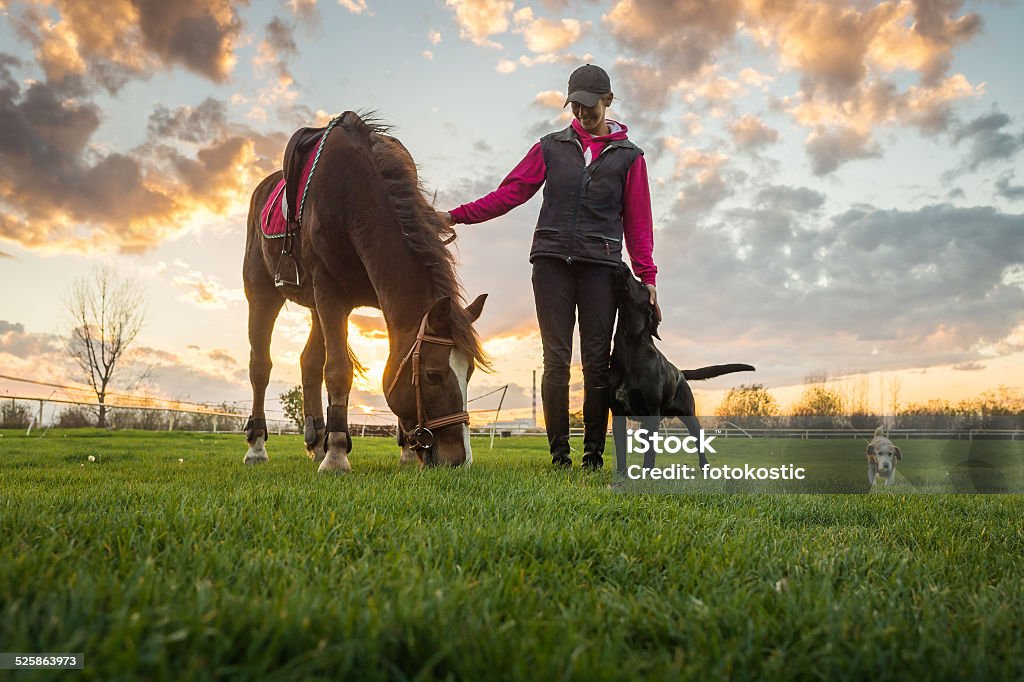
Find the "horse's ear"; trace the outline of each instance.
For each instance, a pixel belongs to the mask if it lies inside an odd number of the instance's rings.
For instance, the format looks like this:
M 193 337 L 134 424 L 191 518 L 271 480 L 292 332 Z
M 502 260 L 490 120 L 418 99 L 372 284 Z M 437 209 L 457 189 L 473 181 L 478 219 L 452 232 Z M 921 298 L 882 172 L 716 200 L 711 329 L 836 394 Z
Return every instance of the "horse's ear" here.
M 452 317 L 451 298 L 447 296 L 435 300 L 428 311 L 427 318 L 426 333 L 435 336 L 445 337 L 449 336 L 452 324 Z
M 488 294 L 480 294 L 465 310 L 471 322 L 475 322 L 480 316 Z

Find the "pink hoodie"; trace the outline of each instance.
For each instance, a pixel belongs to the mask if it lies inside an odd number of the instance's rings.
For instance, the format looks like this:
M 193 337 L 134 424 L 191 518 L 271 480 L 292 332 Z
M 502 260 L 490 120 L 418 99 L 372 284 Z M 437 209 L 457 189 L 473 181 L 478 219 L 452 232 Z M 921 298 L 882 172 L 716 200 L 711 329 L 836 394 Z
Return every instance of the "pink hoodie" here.
M 634 274 L 645 284 L 656 284 L 657 268 L 653 260 L 653 222 L 646 164 L 641 153 L 628 170 L 623 196 L 623 212 L 624 242 L 631 261 Z M 538 191 L 545 181 L 546 169 L 539 141 L 529 151 L 519 164 L 509 173 L 496 190 L 475 201 L 460 206 L 450 212 L 456 224 L 475 224 L 495 218 L 526 202 Z M 592 136 L 574 119 L 571 124 L 585 152 L 590 151 L 589 160 L 597 158 L 606 143 L 613 140 L 626 139 L 628 130 L 625 125 L 609 120 L 610 134 L 603 136 Z

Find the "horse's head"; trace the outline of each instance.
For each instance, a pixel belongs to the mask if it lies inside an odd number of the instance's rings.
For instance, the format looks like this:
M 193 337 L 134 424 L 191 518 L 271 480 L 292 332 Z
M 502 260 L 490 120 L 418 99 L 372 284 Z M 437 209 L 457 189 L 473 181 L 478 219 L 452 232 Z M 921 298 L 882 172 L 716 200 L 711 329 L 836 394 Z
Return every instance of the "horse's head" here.
M 463 310 L 447 296 L 434 302 L 427 313 L 418 338 L 418 358 L 414 347 L 391 381 L 391 387 L 386 396 L 390 408 L 399 418 L 399 444 L 403 447 L 402 460 L 408 461 L 415 457 L 425 466 L 444 465 L 456 466 L 472 462 L 467 410 L 468 382 L 474 370 L 475 363 L 472 354 L 457 344 L 456 326 L 465 328 L 480 316 L 486 297 L 484 293 Z

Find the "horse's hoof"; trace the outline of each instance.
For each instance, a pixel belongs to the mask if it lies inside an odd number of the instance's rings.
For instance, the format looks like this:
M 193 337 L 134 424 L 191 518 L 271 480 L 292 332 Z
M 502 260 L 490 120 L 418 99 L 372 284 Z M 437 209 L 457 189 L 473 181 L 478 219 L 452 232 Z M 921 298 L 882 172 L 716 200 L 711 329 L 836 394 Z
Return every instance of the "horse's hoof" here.
M 343 454 L 328 453 L 318 467 L 318 473 L 351 473 L 351 467 L 347 455 Z
M 261 436 L 257 436 L 253 441 L 249 442 L 249 447 L 246 455 L 244 459 L 244 464 L 251 465 L 264 463 L 269 461 L 265 446 L 265 439 Z
M 325 460 L 326 454 L 322 442 L 311 448 L 307 448 L 307 455 L 316 466 L 320 464 Z
M 306 449 L 307 455 L 315 465 L 319 465 L 324 459 L 326 455 L 325 449 L 326 447 L 326 436 L 323 429 L 316 430 L 316 441 L 311 445 L 306 440 Z

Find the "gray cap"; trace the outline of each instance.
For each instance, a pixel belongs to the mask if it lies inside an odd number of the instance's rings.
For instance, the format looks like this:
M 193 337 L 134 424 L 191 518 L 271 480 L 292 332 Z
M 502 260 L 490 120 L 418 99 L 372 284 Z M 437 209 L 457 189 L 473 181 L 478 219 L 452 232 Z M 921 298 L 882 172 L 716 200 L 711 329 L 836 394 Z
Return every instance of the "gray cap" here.
M 601 97 L 611 91 L 610 77 L 602 68 L 591 64 L 587 64 L 573 71 L 568 82 L 568 96 L 563 107 L 572 102 L 577 102 L 586 107 L 594 107 Z

